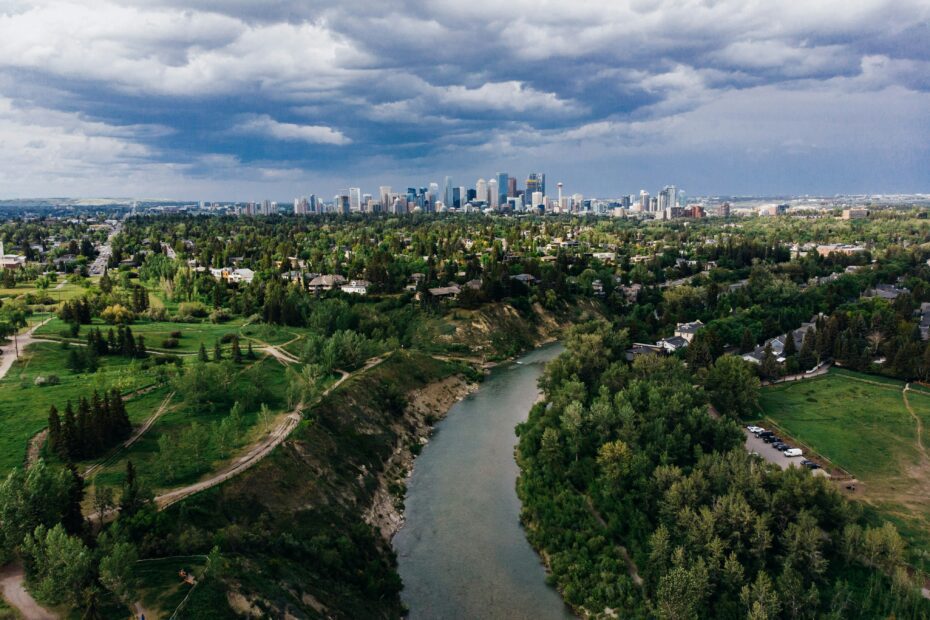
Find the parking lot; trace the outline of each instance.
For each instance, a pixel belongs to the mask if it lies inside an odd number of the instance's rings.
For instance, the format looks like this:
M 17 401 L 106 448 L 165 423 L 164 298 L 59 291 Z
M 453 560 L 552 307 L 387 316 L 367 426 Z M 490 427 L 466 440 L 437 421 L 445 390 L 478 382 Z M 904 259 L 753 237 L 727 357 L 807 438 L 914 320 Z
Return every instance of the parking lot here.
M 756 436 L 747 429 L 743 427 L 743 431 L 746 437 L 745 446 L 747 451 L 758 453 L 761 457 L 767 461 L 775 464 L 785 470 L 792 464 L 799 467 L 801 462 L 804 458 L 810 458 L 806 454 L 801 457 L 787 457 L 781 452 L 777 450 Z M 812 470 L 814 475 L 829 476 L 823 469 Z

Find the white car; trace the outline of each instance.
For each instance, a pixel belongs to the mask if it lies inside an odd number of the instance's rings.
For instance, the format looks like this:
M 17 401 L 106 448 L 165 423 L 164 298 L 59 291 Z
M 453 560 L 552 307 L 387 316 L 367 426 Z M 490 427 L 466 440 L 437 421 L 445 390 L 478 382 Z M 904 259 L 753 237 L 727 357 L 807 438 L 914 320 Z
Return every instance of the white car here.
M 747 430 L 752 433 L 756 435 L 765 431 L 766 430 L 762 427 L 751 425 L 747 426 Z
M 787 457 L 799 457 L 803 455 L 802 449 L 797 448 L 789 448 L 782 453 Z

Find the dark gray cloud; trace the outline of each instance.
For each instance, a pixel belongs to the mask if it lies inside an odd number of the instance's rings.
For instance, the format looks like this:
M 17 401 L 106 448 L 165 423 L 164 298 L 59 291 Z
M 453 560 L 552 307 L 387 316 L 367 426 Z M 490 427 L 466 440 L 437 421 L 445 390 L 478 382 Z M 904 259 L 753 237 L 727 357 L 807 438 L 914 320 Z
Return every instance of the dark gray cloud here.
M 395 184 L 419 184 L 453 173 L 466 182 L 506 165 L 519 174 L 541 167 L 588 192 L 615 193 L 666 181 L 686 182 L 699 192 L 749 191 L 783 182 L 782 191 L 843 191 L 849 179 L 883 183 L 874 190 L 911 189 L 930 184 L 927 141 L 917 141 L 930 124 L 930 7 L 925 0 L 820 1 L 664 0 L 597 1 L 463 0 L 310 1 L 176 0 L 0 0 L 0 142 L 23 151 L 0 156 L 0 182 L 12 193 L 67 193 L 165 193 L 159 187 L 232 196 L 237 192 L 329 193 L 365 178 Z M 793 161 L 822 162 L 823 175 L 769 173 L 792 168 Z M 850 158 L 848 151 L 867 138 L 873 158 Z M 726 176 L 741 152 L 743 166 L 756 161 L 755 172 Z M 838 163 L 861 168 L 858 174 L 837 174 Z M 904 187 L 888 187 L 896 170 Z M 93 145 L 84 157 L 80 140 Z

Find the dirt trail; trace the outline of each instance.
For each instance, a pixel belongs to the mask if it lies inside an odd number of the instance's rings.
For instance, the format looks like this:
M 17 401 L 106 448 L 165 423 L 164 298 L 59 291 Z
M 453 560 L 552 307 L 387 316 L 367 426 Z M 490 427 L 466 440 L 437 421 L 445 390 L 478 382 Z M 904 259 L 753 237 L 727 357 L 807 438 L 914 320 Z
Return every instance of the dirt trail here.
M 22 618 L 26 620 L 57 620 L 58 616 L 40 605 L 35 600 L 26 590 L 24 586 L 24 571 L 22 565 L 17 563 L 4 566 L 0 572 L 0 589 L 4 598 L 8 604 L 18 611 Z
M 157 420 L 162 416 L 175 393 L 171 391 L 156 410 L 116 451 L 112 453 L 105 459 L 87 468 L 83 473 L 83 477 L 86 479 L 101 467 L 113 461 L 121 452 L 129 447 L 137 441 L 142 435 L 146 433 Z
M 30 440 L 27 451 L 26 462 L 26 467 L 27 469 L 37 462 L 43 446 L 48 436 L 48 429 L 46 428 L 34 435 Z
M 907 383 L 902 390 L 902 395 L 905 407 L 916 423 L 916 445 L 923 461 L 926 465 L 930 461 L 930 457 L 929 457 L 923 442 L 923 424 L 921 418 L 914 410 L 911 405 L 907 396 L 907 393 L 910 388 L 910 383 Z

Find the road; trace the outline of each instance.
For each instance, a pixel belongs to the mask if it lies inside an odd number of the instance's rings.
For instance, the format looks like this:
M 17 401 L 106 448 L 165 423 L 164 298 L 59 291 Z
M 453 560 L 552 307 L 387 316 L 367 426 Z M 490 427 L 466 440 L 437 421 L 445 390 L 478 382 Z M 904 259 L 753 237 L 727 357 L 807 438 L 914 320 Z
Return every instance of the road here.
M 29 345 L 36 341 L 33 335 L 36 330 L 50 321 L 54 317 L 50 317 L 30 328 L 25 332 L 14 337 L 15 339 L 6 344 L 0 346 L 0 380 L 8 373 L 17 358 L 17 351 L 22 352 Z
M 112 241 L 121 230 L 122 224 L 120 221 L 112 230 L 108 236 L 106 243 L 102 245 L 98 248 L 98 255 L 90 266 L 89 275 L 94 276 L 98 276 L 102 275 L 106 269 L 108 261 L 112 253 Z
M 57 620 L 58 616 L 38 604 L 35 600 L 26 590 L 24 586 L 24 571 L 22 566 L 19 562 L 5 566 L 0 571 L 0 589 L 5 600 L 18 611 L 20 616 L 26 620 Z

